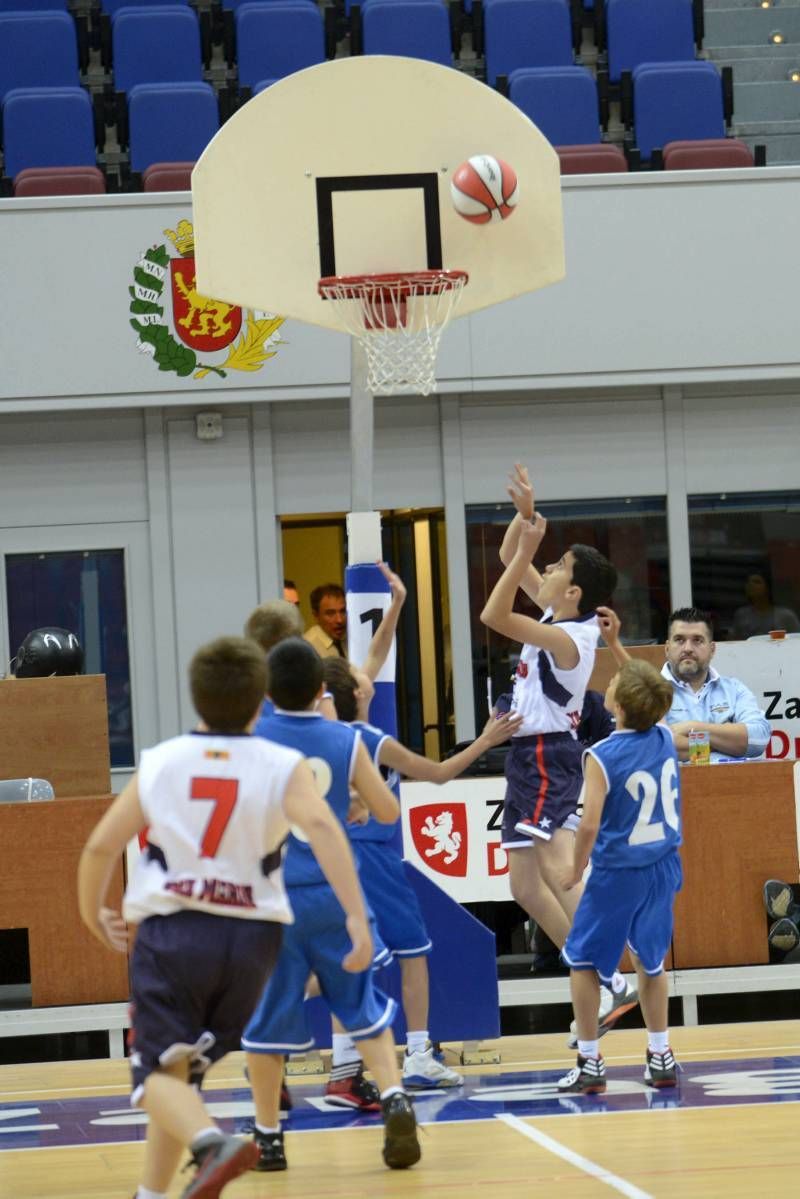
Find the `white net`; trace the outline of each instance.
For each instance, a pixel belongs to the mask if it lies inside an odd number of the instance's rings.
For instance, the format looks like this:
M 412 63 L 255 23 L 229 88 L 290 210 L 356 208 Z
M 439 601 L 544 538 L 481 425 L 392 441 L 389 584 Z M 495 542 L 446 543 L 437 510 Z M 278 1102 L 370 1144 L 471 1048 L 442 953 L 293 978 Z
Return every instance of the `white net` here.
M 324 298 L 335 303 L 343 328 L 363 343 L 367 359 L 367 388 L 374 395 L 415 394 L 427 395 L 436 390 L 436 359 L 442 332 L 452 317 L 468 278 L 465 271 L 426 271 L 415 273 L 351 277 L 332 277 L 320 280 L 319 291 Z

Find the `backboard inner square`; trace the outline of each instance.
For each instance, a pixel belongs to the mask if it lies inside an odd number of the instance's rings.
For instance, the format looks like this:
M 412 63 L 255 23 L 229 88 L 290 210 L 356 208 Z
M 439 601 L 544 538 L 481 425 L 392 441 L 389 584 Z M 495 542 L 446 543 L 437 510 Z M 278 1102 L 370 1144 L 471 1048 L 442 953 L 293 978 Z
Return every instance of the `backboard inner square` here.
M 336 275 L 372 274 L 423 270 L 427 269 L 426 224 L 422 191 L 405 188 L 394 190 L 358 191 L 336 191 L 332 195 L 333 235 Z

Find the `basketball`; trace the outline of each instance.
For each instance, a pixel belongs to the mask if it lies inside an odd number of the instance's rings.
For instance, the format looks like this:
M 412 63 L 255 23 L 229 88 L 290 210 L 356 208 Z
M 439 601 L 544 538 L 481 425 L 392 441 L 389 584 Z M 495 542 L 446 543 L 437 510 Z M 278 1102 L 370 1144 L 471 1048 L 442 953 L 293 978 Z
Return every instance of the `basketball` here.
M 519 192 L 516 172 L 507 162 L 490 155 L 474 155 L 456 169 L 451 180 L 451 197 L 456 211 L 466 220 L 476 224 L 483 224 L 507 219 L 513 213 L 518 201 Z

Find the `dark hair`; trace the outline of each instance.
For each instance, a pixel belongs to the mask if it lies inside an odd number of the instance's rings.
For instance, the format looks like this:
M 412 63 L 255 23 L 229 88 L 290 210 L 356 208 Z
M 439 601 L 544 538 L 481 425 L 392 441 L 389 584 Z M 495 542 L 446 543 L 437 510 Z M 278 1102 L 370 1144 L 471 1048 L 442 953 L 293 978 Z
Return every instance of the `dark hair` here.
M 625 727 L 641 732 L 647 731 L 665 715 L 672 703 L 673 691 L 672 684 L 650 664 L 642 659 L 631 659 L 622 666 L 618 674 L 614 697 L 615 701 L 624 712 Z
M 284 588 L 289 588 L 297 590 L 295 580 L 284 578 L 283 583 Z
M 326 583 L 315 588 L 310 592 L 309 600 L 312 612 L 317 613 L 324 597 L 328 595 L 332 595 L 338 598 L 345 598 L 345 593 L 342 587 L 335 583 Z
M 309 708 L 319 691 L 323 680 L 323 669 L 322 660 L 311 644 L 299 637 L 289 637 L 274 647 L 267 657 L 267 691 L 276 706 L 290 712 L 303 711 Z
M 356 693 L 358 685 L 348 662 L 340 657 L 323 659 L 323 674 L 326 687 L 331 693 L 339 721 L 353 722 L 357 717 L 357 704 Z
M 257 642 L 266 654 L 277 644 L 288 637 L 303 635 L 303 621 L 296 605 L 288 601 L 281 599 L 260 604 L 248 617 L 244 630 L 246 636 Z
M 670 615 L 668 621 L 668 638 L 671 636 L 673 623 L 677 622 L 690 623 L 705 623 L 709 632 L 709 639 L 713 641 L 714 635 L 713 618 L 708 611 L 694 607 L 685 607 L 674 610 Z
M 219 638 L 201 648 L 194 654 L 189 667 L 189 681 L 193 704 L 201 718 L 212 731 L 223 733 L 241 733 L 258 710 L 265 694 L 267 675 L 264 655 L 254 641 L 244 638 L 228 636 Z
M 581 544 L 573 544 L 569 548 L 573 556 L 572 583 L 581 588 L 581 598 L 578 605 L 578 611 L 581 615 L 593 611 L 597 606 L 610 602 L 617 580 L 617 569 L 595 548 Z

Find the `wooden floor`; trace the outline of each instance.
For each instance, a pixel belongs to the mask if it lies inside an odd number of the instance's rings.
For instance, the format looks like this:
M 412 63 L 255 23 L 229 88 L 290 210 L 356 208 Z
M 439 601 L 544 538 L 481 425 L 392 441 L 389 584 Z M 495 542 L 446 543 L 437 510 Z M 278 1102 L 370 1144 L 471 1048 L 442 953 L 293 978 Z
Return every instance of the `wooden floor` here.
M 586 1199 L 618 1193 L 630 1199 L 776 1195 L 797 1194 L 800 1175 L 800 1105 L 796 1102 L 741 1102 L 736 1105 L 534 1116 L 501 1115 L 478 1120 L 426 1124 L 422 1133 L 423 1161 L 410 1172 L 390 1172 L 380 1161 L 381 1127 L 289 1133 L 286 1140 L 291 1169 L 280 1175 L 248 1175 L 225 1189 L 232 1199 L 386 1199 L 403 1196 L 479 1196 L 483 1199 L 527 1199 L 531 1196 Z M 135 1190 L 141 1143 L 93 1145 L 71 1148 L 5 1149 L 0 1135 L 0 1199 L 129 1199 Z M 0 1067 L 0 1102 L 25 1111 L 40 1102 L 102 1096 L 111 1108 L 124 1108 L 128 1089 L 127 1072 L 123 1062 L 94 1062 Z M 763 1059 L 764 1068 L 775 1068 L 775 1056 L 800 1057 L 800 1021 L 675 1029 L 672 1039 L 674 1051 L 698 1072 L 706 1062 Z M 491 1084 L 490 1075 L 567 1068 L 575 1062 L 561 1035 L 505 1038 L 500 1067 L 465 1067 Z M 609 1035 L 602 1043 L 610 1081 L 616 1068 L 642 1063 L 643 1032 L 621 1031 Z M 208 1080 L 207 1092 L 242 1087 L 241 1059 L 236 1054 L 219 1065 Z M 179 1196 L 189 1176 L 178 1177 L 169 1197 Z

